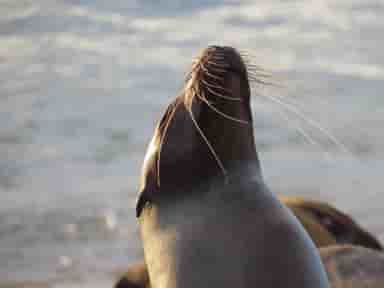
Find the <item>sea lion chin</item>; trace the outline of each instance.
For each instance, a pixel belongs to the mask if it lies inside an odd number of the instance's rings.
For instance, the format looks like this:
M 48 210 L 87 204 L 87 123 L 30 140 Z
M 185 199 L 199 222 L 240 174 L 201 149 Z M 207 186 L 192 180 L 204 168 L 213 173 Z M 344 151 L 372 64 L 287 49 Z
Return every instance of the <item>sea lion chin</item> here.
M 156 129 L 144 162 L 137 211 L 146 262 L 152 287 L 268 287 L 323 288 L 328 287 L 327 277 L 315 246 L 303 228 L 292 214 L 268 189 L 264 183 L 254 141 L 250 100 L 250 90 L 249 79 L 257 75 L 257 71 L 248 70 L 241 56 L 234 48 L 211 46 L 204 50 L 194 63 L 181 94 L 171 103 Z

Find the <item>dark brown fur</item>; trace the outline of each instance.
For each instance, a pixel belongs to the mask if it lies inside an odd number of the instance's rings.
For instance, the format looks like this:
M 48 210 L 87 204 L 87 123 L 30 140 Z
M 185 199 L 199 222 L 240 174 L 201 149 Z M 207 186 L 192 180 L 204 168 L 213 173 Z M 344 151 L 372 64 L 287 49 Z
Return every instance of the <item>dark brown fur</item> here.
M 281 200 L 293 211 L 318 247 L 327 246 L 331 244 L 347 244 L 356 245 L 377 250 L 383 250 L 381 243 L 371 234 L 364 229 L 357 223 L 350 216 L 327 203 L 298 197 L 282 197 Z M 333 239 L 333 243 L 329 239 Z
M 248 71 L 240 54 L 234 48 L 213 46 L 204 50 L 193 66 L 182 93 L 170 106 L 158 126 L 144 162 L 140 193 L 137 208 L 145 258 L 152 287 L 182 287 L 266 287 L 323 288 L 328 287 L 326 275 L 316 248 L 297 220 L 273 195 L 264 184 L 254 140 L 250 102 L 250 91 L 249 78 L 254 77 Z
M 250 89 L 248 78 L 254 79 L 259 71 L 256 66 L 249 75 L 241 59 L 233 59 L 231 63 L 225 63 L 232 59 L 210 60 L 209 56 L 217 50 L 214 46 L 203 51 L 194 63 L 186 81 L 184 90 L 167 108 L 156 129 L 150 145 L 155 148 L 148 152 L 144 161 L 140 186 L 140 195 L 137 205 L 137 216 L 139 216 L 143 206 L 159 194 L 160 189 L 162 194 L 177 190 L 187 190 L 200 185 L 205 185 L 203 181 L 221 176 L 224 181 L 228 170 L 234 170 L 245 163 L 252 162 L 258 165 L 257 153 L 251 149 L 254 145 L 252 119 L 249 102 Z M 242 75 L 245 84 L 238 89 L 244 90 L 248 97 L 241 99 L 224 87 L 231 71 Z M 220 131 L 229 135 L 239 135 L 239 140 L 234 145 L 239 146 L 236 154 L 228 153 L 228 149 L 221 142 L 226 139 L 226 134 L 219 137 L 206 137 L 206 135 L 215 135 L 216 131 Z M 195 114 L 199 114 L 198 124 Z M 241 147 L 244 143 L 250 147 Z M 219 68 L 215 65 L 225 65 Z M 235 54 L 240 58 L 240 54 Z M 260 79 L 264 79 L 261 74 Z M 223 116 L 228 118 L 223 120 Z

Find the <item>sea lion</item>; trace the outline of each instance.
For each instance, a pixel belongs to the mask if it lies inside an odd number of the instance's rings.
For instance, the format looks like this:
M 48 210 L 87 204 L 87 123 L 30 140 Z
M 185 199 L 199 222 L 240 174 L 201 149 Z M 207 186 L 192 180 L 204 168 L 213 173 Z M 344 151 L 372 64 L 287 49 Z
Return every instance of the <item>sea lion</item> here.
M 320 249 L 320 254 L 328 275 L 332 288 L 380 288 L 384 287 L 384 252 L 379 251 L 363 247 L 347 245 L 337 245 L 333 246 L 330 246 Z
M 152 288 L 165 287 L 269 287 L 322 288 L 329 287 L 327 277 L 317 250 L 307 233 L 290 211 L 270 192 L 264 183 L 254 141 L 250 100 L 249 77 L 258 80 L 256 68 L 248 71 L 241 55 L 232 47 L 209 46 L 193 64 L 181 95 L 171 103 L 156 129 L 144 161 L 137 210 L 143 247 Z
M 329 246 L 334 247 L 344 247 L 340 244 L 351 244 L 375 250 L 383 250 L 381 243 L 371 234 L 363 228 L 344 212 L 332 206 L 328 203 L 305 198 L 289 196 L 279 196 L 280 201 L 284 203 L 294 214 L 302 224 L 317 247 L 321 248 Z M 114 287 L 117 288 L 150 288 L 148 273 L 144 262 L 131 265 L 128 269 L 127 272 L 120 276 Z M 327 257 L 327 262 L 323 262 L 326 266 L 327 273 L 330 273 L 331 266 Z M 328 249 L 320 249 L 322 257 L 329 254 Z M 333 247 L 330 251 L 336 251 Z M 362 251 L 372 251 L 368 249 Z M 366 268 L 362 267 L 363 271 Z M 358 247 L 353 249 L 359 249 Z
M 383 246 L 374 236 L 364 229 L 348 215 L 342 211 L 334 207 L 328 203 L 299 197 L 287 197 L 279 196 L 280 200 L 288 207 L 289 207 L 304 227 L 318 248 L 319 247 L 328 246 L 334 244 L 345 244 L 356 245 L 376 250 L 383 250 Z

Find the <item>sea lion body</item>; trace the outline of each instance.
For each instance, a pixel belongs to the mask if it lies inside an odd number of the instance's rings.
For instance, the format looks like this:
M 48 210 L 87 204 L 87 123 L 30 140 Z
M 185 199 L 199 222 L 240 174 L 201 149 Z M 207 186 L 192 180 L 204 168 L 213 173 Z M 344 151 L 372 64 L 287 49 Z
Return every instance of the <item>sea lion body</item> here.
M 254 142 L 250 101 L 250 92 L 246 68 L 238 52 L 231 47 L 208 47 L 195 63 L 183 93 L 170 105 L 156 130 L 144 161 L 140 195 L 138 200 L 137 207 L 145 259 L 148 268 L 150 283 L 153 288 L 206 287 L 324 288 L 328 287 L 327 277 L 316 248 L 305 231 L 295 217 L 267 188 L 263 181 Z M 213 90 L 218 88 L 232 92 L 224 96 Z
M 335 245 L 320 249 L 320 254 L 330 281 L 332 288 L 380 288 L 384 287 L 384 252 L 379 251 L 363 247 L 348 245 Z
M 327 287 L 326 278 L 314 245 L 289 211 L 265 189 L 263 184 L 252 181 L 240 181 L 223 187 L 214 186 L 198 196 L 174 200 L 165 199 L 144 210 L 140 220 L 145 259 L 148 266 L 152 287 L 250 287 L 254 285 L 261 287 Z
M 344 283 L 350 281 L 350 275 L 342 274 L 344 270 L 338 263 L 348 260 L 349 265 L 353 265 L 355 273 L 364 277 L 359 283 L 352 287 L 364 287 L 363 282 L 371 283 L 384 276 L 384 259 L 382 245 L 374 236 L 368 232 L 343 211 L 335 208 L 328 203 L 305 198 L 290 196 L 279 196 L 279 200 L 291 210 L 300 222 L 307 232 L 316 246 L 320 249 L 320 255 L 328 275 L 332 288 L 341 288 L 340 283 Z M 133 265 L 129 267 L 126 273 L 120 277 L 119 281 L 115 283 L 115 288 L 150 288 L 148 272 L 145 263 L 141 262 Z M 382 257 L 380 266 L 383 270 L 380 275 L 377 271 L 373 273 L 372 268 L 377 257 Z M 361 259 L 365 259 L 362 263 Z
M 360 246 L 348 245 L 331 245 L 319 249 L 321 258 L 327 273 L 331 288 L 380 288 L 384 287 L 384 252 Z M 144 263 L 139 263 L 131 266 L 115 285 L 114 288 L 150 288 L 149 278 Z

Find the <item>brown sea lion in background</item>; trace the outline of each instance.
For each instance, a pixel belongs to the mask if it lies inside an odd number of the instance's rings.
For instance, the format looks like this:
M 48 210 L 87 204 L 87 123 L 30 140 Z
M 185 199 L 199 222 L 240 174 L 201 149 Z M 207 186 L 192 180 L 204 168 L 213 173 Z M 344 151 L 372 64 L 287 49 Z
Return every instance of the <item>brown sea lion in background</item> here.
M 357 245 L 375 250 L 382 250 L 382 246 L 378 240 L 372 235 L 361 227 L 349 216 L 325 202 L 310 200 L 299 197 L 285 196 L 278 197 L 286 206 L 292 210 L 295 215 L 304 227 L 318 248 L 339 244 L 350 244 Z M 126 272 L 122 276 L 116 284 L 114 288 L 148 288 L 150 287 L 148 274 L 144 263 L 131 265 Z M 321 255 L 323 259 L 329 252 L 322 252 Z M 331 267 L 326 261 L 328 274 Z M 334 246 L 338 248 L 343 246 Z M 372 251 L 368 249 L 365 251 Z M 357 246 L 355 249 L 359 249 Z
M 346 244 L 357 245 L 377 250 L 383 250 L 381 243 L 371 234 L 365 230 L 359 225 L 348 215 L 337 209 L 325 202 L 318 201 L 297 197 L 287 197 L 279 196 L 281 201 L 290 208 L 309 234 L 316 245 L 318 247 L 328 246 L 334 244 Z
M 307 233 L 294 216 L 268 189 L 264 183 L 254 141 L 250 96 L 249 78 L 259 80 L 256 67 L 248 71 L 241 56 L 234 48 L 211 46 L 206 49 L 194 63 L 182 93 L 170 105 L 155 132 L 144 161 L 140 193 L 137 208 L 145 258 L 152 288 L 224 287 L 325 288 L 329 286 L 326 274 L 317 250 Z
M 328 275 L 332 288 L 384 288 L 384 253 L 379 251 L 363 247 L 347 245 L 337 245 L 335 246 L 330 246 L 320 249 L 320 254 Z

